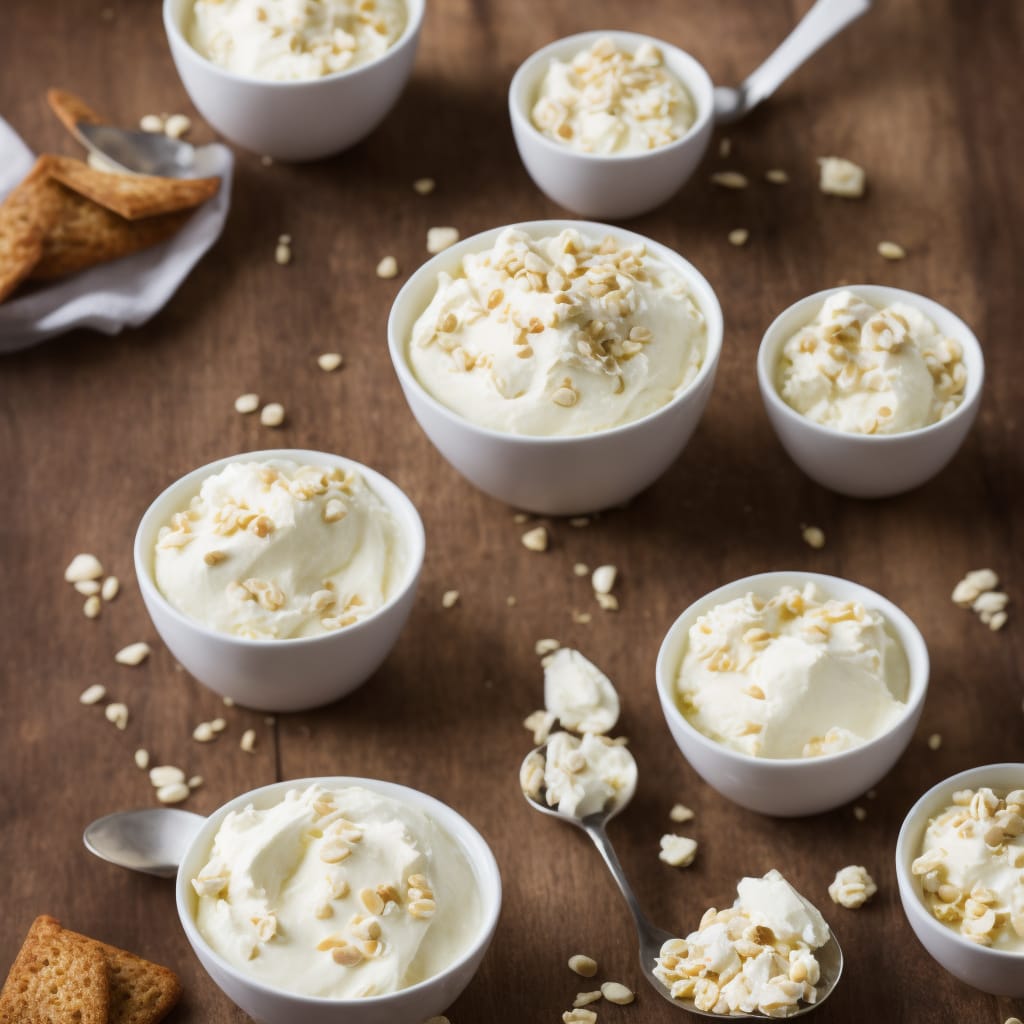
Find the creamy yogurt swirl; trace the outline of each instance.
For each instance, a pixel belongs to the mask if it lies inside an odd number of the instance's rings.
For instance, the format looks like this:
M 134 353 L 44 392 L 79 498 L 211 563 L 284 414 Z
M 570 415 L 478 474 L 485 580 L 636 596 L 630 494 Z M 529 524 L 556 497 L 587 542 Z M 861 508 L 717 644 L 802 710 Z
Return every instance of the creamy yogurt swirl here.
M 622 245 L 613 237 L 595 240 L 570 227 L 553 236 L 534 237 L 513 226 L 502 231 L 489 249 L 464 255 L 455 271 L 439 273 L 435 294 L 414 325 L 407 355 L 416 378 L 435 399 L 473 423 L 502 432 L 544 436 L 580 435 L 615 427 L 642 418 L 664 406 L 694 381 L 707 353 L 706 321 L 679 272 L 640 243 Z
M 455 842 L 427 815 L 404 803 L 357 786 L 313 786 L 289 791 L 281 801 L 260 810 L 251 805 L 227 816 L 216 833 L 207 862 L 191 881 L 197 895 L 196 924 L 210 946 L 238 969 L 273 987 L 314 997 L 353 999 L 397 991 L 437 974 L 468 950 L 481 918 L 480 900 L 471 866 Z

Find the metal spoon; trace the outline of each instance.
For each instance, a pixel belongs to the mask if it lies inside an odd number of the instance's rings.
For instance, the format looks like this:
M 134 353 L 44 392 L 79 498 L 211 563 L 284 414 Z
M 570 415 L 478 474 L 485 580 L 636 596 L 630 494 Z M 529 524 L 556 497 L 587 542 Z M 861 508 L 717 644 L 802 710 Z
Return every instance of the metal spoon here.
M 203 816 L 179 809 L 163 808 L 146 809 L 114 813 L 92 822 L 84 831 L 83 840 L 87 849 L 99 858 L 128 869 L 164 878 L 173 877 L 177 872 L 180 861 L 199 829 L 207 821 Z
M 848 25 L 869 10 L 872 0 L 818 0 L 815 4 L 774 52 L 737 88 L 715 87 L 714 94 L 715 122 L 726 124 L 736 121 L 769 96 L 808 59 Z
M 535 798 L 524 791 L 524 796 L 534 809 L 573 824 L 586 833 L 597 848 L 627 903 L 638 933 L 640 966 L 643 975 L 659 994 L 673 1005 L 699 1016 L 720 1020 L 725 1016 L 732 1018 L 768 1019 L 762 1014 L 735 1013 L 724 1015 L 698 1009 L 691 1000 L 673 998 L 669 990 L 653 973 L 663 943 L 678 936 L 655 927 L 645 915 L 628 881 L 606 832 L 606 824 L 627 806 L 634 793 L 630 791 L 610 800 L 602 810 L 583 817 L 574 817 L 547 805 L 543 786 Z M 785 1019 L 793 1019 L 819 1007 L 836 987 L 843 967 L 842 951 L 833 933 L 828 942 L 813 952 L 820 965 L 820 979 L 817 987 L 817 1001 L 812 1004 L 803 1004 Z M 546 743 L 528 754 L 526 761 L 538 754 L 545 759 L 547 747 Z

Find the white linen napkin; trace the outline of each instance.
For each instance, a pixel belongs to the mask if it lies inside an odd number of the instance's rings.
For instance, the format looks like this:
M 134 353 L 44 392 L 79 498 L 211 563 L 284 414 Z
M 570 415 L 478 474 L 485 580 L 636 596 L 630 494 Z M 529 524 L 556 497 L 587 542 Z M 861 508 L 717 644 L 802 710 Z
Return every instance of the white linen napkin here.
M 169 240 L 124 258 L 99 265 L 0 304 L 0 353 L 17 351 L 74 328 L 87 327 L 113 336 L 126 326 L 137 327 L 150 319 L 164 306 L 194 266 L 220 236 L 229 209 L 234 157 L 228 148 L 216 143 L 196 149 L 196 171 L 199 176 L 219 175 L 223 183 L 215 196 L 198 208 L 182 229 Z M 0 197 L 6 196 L 26 175 L 36 159 L 9 124 L 0 117 Z

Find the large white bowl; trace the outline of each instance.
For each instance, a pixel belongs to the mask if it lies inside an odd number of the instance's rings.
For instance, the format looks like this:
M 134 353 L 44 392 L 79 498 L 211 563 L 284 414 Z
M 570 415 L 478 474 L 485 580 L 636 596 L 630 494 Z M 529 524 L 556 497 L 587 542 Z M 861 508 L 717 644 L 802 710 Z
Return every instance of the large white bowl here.
M 929 658 L 924 639 L 912 621 L 898 607 L 874 591 L 847 580 L 826 575 L 794 571 L 776 571 L 743 578 L 712 591 L 688 607 L 671 626 L 661 646 L 656 663 L 656 679 L 662 709 L 674 740 L 685 758 L 705 781 L 736 804 L 764 814 L 785 817 L 810 815 L 836 808 L 854 799 L 876 784 L 892 767 L 909 744 L 921 714 L 928 686 Z M 768 599 L 783 586 L 801 587 L 813 582 L 830 598 L 859 601 L 870 610 L 879 611 L 905 652 L 909 670 L 909 683 L 904 714 L 887 732 L 851 750 L 809 758 L 775 758 L 757 757 L 733 750 L 700 733 L 688 720 L 675 701 L 675 685 L 691 627 L 698 617 L 715 605 L 752 593 Z
M 540 190 L 565 208 L 586 217 L 616 219 L 637 216 L 665 203 L 687 180 L 699 164 L 710 141 L 714 122 L 714 86 L 704 67 L 689 54 L 661 40 L 631 32 L 615 31 L 589 31 L 555 41 L 529 56 L 514 74 L 509 91 L 509 110 L 515 141 L 526 169 Z M 605 35 L 613 39 L 618 46 L 632 52 L 643 42 L 650 42 L 662 50 L 665 68 L 679 79 L 692 98 L 696 114 L 695 122 L 683 137 L 667 145 L 640 153 L 603 155 L 578 152 L 545 136 L 531 122 L 531 113 L 542 80 L 552 59 L 567 61 Z
M 952 776 L 928 790 L 914 805 L 905 818 L 897 840 L 895 860 L 900 899 L 907 918 L 916 936 L 931 956 L 952 975 L 969 985 L 991 994 L 1024 999 L 1024 954 L 983 947 L 968 940 L 936 919 L 924 902 L 919 879 L 912 875 L 911 865 L 921 851 L 921 843 L 930 820 L 951 804 L 953 792 L 986 786 L 996 790 L 1007 791 L 1024 787 L 1024 763 L 1001 763 L 976 767 Z
M 327 704 L 353 691 L 374 673 L 394 646 L 411 610 L 424 557 L 425 538 L 422 523 L 414 506 L 399 488 L 377 472 L 351 460 L 323 452 L 283 449 L 237 454 L 203 466 L 176 481 L 152 502 L 139 524 L 134 543 L 135 570 L 142 596 L 155 628 L 175 658 L 205 686 L 245 707 L 274 712 L 298 711 Z M 153 575 L 154 553 L 160 527 L 168 523 L 173 513 L 186 508 L 204 480 L 237 460 L 262 461 L 274 458 L 290 458 L 303 463 L 334 466 L 357 471 L 393 514 L 407 563 L 391 598 L 373 614 L 351 626 L 313 637 L 265 640 L 247 639 L 214 630 L 176 610 L 158 590 Z
M 163 0 L 163 22 L 174 62 L 188 95 L 205 119 L 229 140 L 252 151 L 284 161 L 304 161 L 318 159 L 351 147 L 375 129 L 395 104 L 411 73 L 423 18 L 425 0 L 405 0 L 408 17 L 403 33 L 383 55 L 352 69 L 310 80 L 279 82 L 241 74 L 220 67 L 196 51 L 185 36 L 185 22 L 195 0 Z
M 874 285 L 851 285 L 827 289 L 802 299 L 781 313 L 765 332 L 757 357 L 757 373 L 760 390 L 769 419 L 787 453 L 808 476 L 827 488 L 853 497 L 868 498 L 888 496 L 911 490 L 933 477 L 953 458 L 973 424 L 979 408 L 984 377 L 984 360 L 979 342 L 968 326 L 952 312 L 931 299 L 897 288 Z M 846 289 L 879 307 L 899 302 L 919 308 L 936 326 L 939 331 L 961 343 L 967 376 L 963 401 L 954 413 L 935 424 L 903 433 L 887 435 L 858 435 L 814 423 L 789 406 L 779 394 L 776 384 L 776 370 L 785 341 L 813 320 L 828 297 Z
M 531 221 L 514 226 L 532 235 L 554 235 L 569 227 L 600 238 L 610 234 L 625 245 L 641 243 L 684 277 L 706 320 L 706 351 L 704 361 L 693 382 L 663 407 L 640 419 L 615 428 L 577 436 L 559 437 L 527 436 L 496 431 L 470 422 L 430 395 L 420 383 L 408 362 L 408 348 L 413 326 L 434 295 L 439 271 L 455 272 L 465 254 L 489 248 L 505 227 L 494 228 L 463 240 L 426 262 L 410 277 L 395 299 L 387 325 L 391 357 L 407 402 L 424 432 L 449 463 L 479 489 L 509 504 L 538 514 L 569 515 L 591 512 L 624 503 L 655 481 L 677 458 L 695 430 L 711 393 L 722 343 L 723 326 L 721 309 L 712 287 L 693 266 L 674 251 L 642 235 L 608 225 L 569 220 Z
M 199 830 L 181 861 L 176 880 L 176 905 L 181 924 L 198 959 L 218 987 L 248 1015 L 265 1024 L 415 1024 L 443 1011 L 454 1002 L 472 979 L 493 937 L 501 908 L 502 888 L 497 863 L 485 840 L 461 815 L 431 796 L 404 786 L 364 778 L 325 777 L 279 782 L 243 794 L 216 810 Z M 211 948 L 195 924 L 196 898 L 191 881 L 206 862 L 216 833 L 226 816 L 252 802 L 258 809 L 278 802 L 288 790 L 317 783 L 324 785 L 356 785 L 409 805 L 429 816 L 454 840 L 472 869 L 480 898 L 481 918 L 478 934 L 463 955 L 440 973 L 399 992 L 353 1000 L 310 997 L 273 988 L 238 970 Z

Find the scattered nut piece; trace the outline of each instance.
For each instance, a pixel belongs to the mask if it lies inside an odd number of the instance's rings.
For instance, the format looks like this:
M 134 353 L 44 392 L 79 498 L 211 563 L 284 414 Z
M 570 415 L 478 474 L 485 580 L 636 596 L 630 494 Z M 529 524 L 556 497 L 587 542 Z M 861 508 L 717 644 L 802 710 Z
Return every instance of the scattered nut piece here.
M 558 640 L 551 638 L 539 639 L 535 644 L 535 652 L 537 656 L 542 657 L 557 651 L 561 646 Z
M 260 421 L 262 425 L 269 427 L 278 427 L 284 422 L 285 416 L 285 411 L 283 406 L 279 403 L 269 403 L 262 408 L 260 415 Z
M 607 564 L 598 567 L 594 570 L 591 578 L 594 591 L 598 594 L 610 594 L 616 581 L 617 575 L 617 567 L 611 564 Z
M 627 1005 L 633 1002 L 635 996 L 632 990 L 620 983 L 611 981 L 603 983 L 600 990 L 605 1000 L 611 1003 L 619 1005 Z
M 895 261 L 904 259 L 907 254 L 905 249 L 897 243 L 890 241 L 881 241 L 877 247 L 878 253 L 884 258 L 888 260 Z
M 178 767 L 171 765 L 160 765 L 149 770 L 149 781 L 154 788 L 160 788 L 185 782 L 185 773 Z
M 165 804 L 172 804 L 182 802 L 189 796 L 190 792 L 188 785 L 184 782 L 179 782 L 163 786 L 157 789 L 156 794 L 158 801 Z
M 317 360 L 318 366 L 325 372 L 332 372 L 338 369 L 343 363 L 343 356 L 338 353 L 331 352 L 321 354 Z
M 585 563 L 581 562 L 574 563 L 573 572 L 578 577 L 584 577 L 590 574 L 589 566 Z
M 729 189 L 737 190 L 747 188 L 749 184 L 747 177 L 742 173 L 735 171 L 728 170 L 713 173 L 710 180 L 717 185 Z
M 675 867 L 686 867 L 692 864 L 695 858 L 698 845 L 696 841 L 691 838 L 672 834 L 666 834 L 661 837 L 659 859 L 665 863 Z
M 103 566 L 93 554 L 84 553 L 75 555 L 65 571 L 64 577 L 67 582 L 73 583 L 97 579 L 103 575 Z
M 189 117 L 183 114 L 173 114 L 166 119 L 163 130 L 168 137 L 174 139 L 180 139 L 189 133 L 192 127 L 192 123 Z
M 210 725 L 214 733 L 219 733 L 225 730 L 227 725 L 226 720 L 221 717 L 217 717 L 210 722 Z
M 256 734 L 254 729 L 247 729 L 242 735 L 240 742 L 240 748 L 247 753 L 253 753 L 256 743 Z
M 802 537 L 805 543 L 810 547 L 814 549 L 820 549 L 825 546 L 826 538 L 823 530 L 816 526 L 805 526 L 801 526 Z
M 137 642 L 124 647 L 115 654 L 115 661 L 120 664 L 128 666 L 137 666 L 143 662 L 149 657 L 151 650 L 148 644 L 144 642 Z
M 942 736 L 938 733 L 933 733 L 928 737 L 927 744 L 930 750 L 937 751 L 942 746 Z
M 141 770 L 145 770 L 149 767 L 150 757 L 149 752 L 143 748 L 139 748 L 134 753 L 134 761 L 137 767 Z
M 824 193 L 849 198 L 858 198 L 864 195 L 866 176 L 863 169 L 851 161 L 836 157 L 823 157 L 818 160 L 820 170 L 819 189 Z
M 254 393 L 245 393 L 236 398 L 234 405 L 236 412 L 243 414 L 250 414 L 254 412 L 259 408 L 260 402 L 258 394 Z
M 93 705 L 102 700 L 106 695 L 106 688 L 100 684 L 93 684 L 85 689 L 81 694 L 79 698 L 80 703 L 84 705 Z
M 867 813 L 865 808 L 859 805 L 853 807 L 853 814 L 856 820 L 860 822 L 866 821 Z
M 718 153 L 719 157 L 724 159 L 729 157 L 731 155 L 732 147 L 732 140 L 728 137 L 724 137 L 719 140 Z
M 514 595 L 506 595 L 506 605 L 511 608 L 516 606 L 517 600 Z
M 523 525 L 529 521 L 530 517 L 527 513 L 515 513 L 513 516 L 513 521 L 517 524 Z
M 573 1008 L 581 1008 L 599 1000 L 603 997 L 600 989 L 588 992 L 579 992 L 576 997 L 573 1004 Z
M 95 594 L 86 599 L 83 606 L 83 611 L 85 616 L 90 619 L 95 619 L 100 615 L 102 605 L 101 598 Z
M 676 803 L 669 812 L 670 819 L 676 823 L 684 823 L 694 819 L 695 813 L 689 808 L 684 805 Z
M 139 123 L 140 129 L 145 132 L 156 133 L 163 133 L 165 129 L 165 122 L 164 118 L 156 114 L 148 114 L 141 117 Z
M 596 1024 L 597 1018 L 597 1013 L 589 1009 L 577 1008 L 563 1013 L 562 1018 L 563 1024 Z
M 588 526 L 591 521 L 589 517 L 585 516 L 577 516 L 569 519 L 569 525 L 574 528 L 582 528 Z
M 838 871 L 833 882 L 828 886 L 828 893 L 832 901 L 849 909 L 855 909 L 861 906 L 877 892 L 877 886 L 865 868 L 859 865 L 849 865 Z
M 435 180 L 428 177 L 415 179 L 412 186 L 414 191 L 421 196 L 426 196 L 433 192 L 436 186 Z
M 121 731 L 125 730 L 128 722 L 129 713 L 126 704 L 119 702 L 115 702 L 106 706 L 104 710 L 106 719 L 117 727 Z
M 292 261 L 292 253 L 290 243 L 290 236 L 281 234 L 276 245 L 274 257 L 277 264 L 282 266 L 287 265 Z
M 528 550 L 536 552 L 543 552 L 548 549 L 549 541 L 548 533 L 545 527 L 541 526 L 530 530 L 524 533 L 521 538 L 521 542 Z
M 195 728 L 192 733 L 192 738 L 198 742 L 211 742 L 215 737 L 215 732 L 210 722 L 201 722 Z
M 1004 611 L 999 611 L 992 615 L 988 623 L 990 630 L 997 631 L 1001 629 L 1006 624 L 1008 617 L 1007 613 Z
M 118 594 L 120 589 L 119 579 L 115 576 L 110 575 L 106 578 L 103 583 L 100 591 L 102 599 L 107 602 L 114 600 Z
M 204 780 L 201 775 L 194 775 L 187 780 L 187 785 L 190 790 L 196 789 L 203 785 Z
M 779 185 L 788 183 L 789 179 L 788 173 L 782 169 L 770 169 L 765 172 L 764 177 L 768 183 Z
M 452 589 L 445 592 L 442 597 L 441 603 L 443 608 L 448 609 L 452 608 L 458 603 L 460 596 L 460 591 Z
M 738 228 L 730 231 L 727 237 L 730 244 L 737 247 L 745 245 L 749 239 L 749 231 L 744 228 Z
M 391 279 L 397 276 L 398 272 L 398 265 L 396 259 L 392 256 L 385 256 L 378 263 L 376 269 L 376 273 L 379 278 L 386 279 Z
M 81 580 L 73 584 L 75 591 L 84 596 L 91 596 L 99 593 L 101 589 L 100 583 L 96 580 Z
M 582 612 L 574 608 L 571 613 L 572 621 L 577 624 L 589 624 L 592 620 L 592 615 L 588 612 Z
M 456 228 L 449 226 L 442 227 L 432 227 L 428 229 L 427 235 L 426 246 L 428 253 L 435 254 L 442 252 L 458 241 L 460 236 Z
M 613 594 L 607 594 L 598 592 L 594 594 L 601 610 L 614 612 L 619 610 L 619 602 L 617 597 Z
M 223 704 L 227 707 L 232 707 L 235 705 L 235 701 L 231 697 L 225 696 L 223 699 Z
M 568 963 L 569 969 L 578 975 L 584 977 L 593 977 L 597 972 L 598 966 L 596 961 L 587 955 L 577 954 L 570 957 Z

